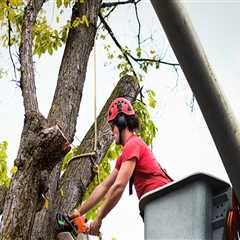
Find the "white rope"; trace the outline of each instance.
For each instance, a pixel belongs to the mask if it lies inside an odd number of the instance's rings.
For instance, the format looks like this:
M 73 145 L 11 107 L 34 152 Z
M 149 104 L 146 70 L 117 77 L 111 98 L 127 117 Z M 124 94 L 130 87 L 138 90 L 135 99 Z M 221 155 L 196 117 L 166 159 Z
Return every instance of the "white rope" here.
M 93 152 L 85 153 L 78 155 L 73 157 L 70 161 L 76 159 L 83 157 L 92 156 L 96 156 L 97 148 L 97 124 L 96 107 L 96 80 L 97 76 L 96 72 L 96 39 L 95 42 L 93 52 L 94 70 L 93 82 L 94 94 L 93 99 L 94 97 L 94 136 L 94 148 Z
M 96 78 L 97 74 L 95 73 L 97 73 L 96 60 L 96 42 L 95 40 L 94 49 L 94 121 L 95 137 L 94 148 L 94 152 L 98 151 L 97 150 L 97 123 L 96 108 Z

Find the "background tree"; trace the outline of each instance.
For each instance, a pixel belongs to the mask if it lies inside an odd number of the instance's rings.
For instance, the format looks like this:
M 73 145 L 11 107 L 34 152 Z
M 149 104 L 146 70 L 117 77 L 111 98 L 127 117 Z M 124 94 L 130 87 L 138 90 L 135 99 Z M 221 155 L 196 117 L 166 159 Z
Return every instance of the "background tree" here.
M 88 192 L 92 190 L 98 181 L 103 179 L 109 172 L 108 160 L 116 155 L 117 150 L 112 145 L 107 153 L 111 140 L 109 127 L 105 120 L 106 111 L 110 101 L 118 96 L 124 96 L 134 101 L 141 90 L 140 85 L 143 78 L 143 73 L 147 73 L 149 67 L 153 66 L 158 68 L 160 63 L 168 64 L 176 68 L 177 64 L 164 62 L 157 56 L 156 51 L 152 49 L 144 55 L 141 45 L 141 26 L 137 8 L 140 1 L 104 2 L 97 0 L 80 1 L 60 0 L 55 1 L 59 14 L 56 22 L 67 8 L 72 8 L 71 18 L 63 27 L 54 28 L 47 23 L 46 13 L 43 9 L 44 0 L 31 0 L 27 2 L 19 0 L 2 0 L 0 11 L 0 21 L 3 29 L 1 38 L 3 45 L 8 48 L 13 65 L 15 80 L 22 92 L 25 115 L 24 122 L 19 149 L 12 173 L 11 183 L 5 198 L 2 225 L 2 239 L 54 239 L 54 230 L 49 223 L 49 213 L 54 210 L 70 211 L 74 206 L 82 201 L 83 195 L 93 178 L 93 182 Z M 93 47 L 97 31 L 98 31 L 98 38 L 105 40 L 107 33 L 120 51 L 112 51 L 110 45 L 104 46 L 110 60 L 117 59 L 117 67 L 122 78 L 104 107 L 98 118 L 98 143 L 95 157 L 87 156 L 83 158 L 77 157 L 68 163 L 72 156 L 93 151 L 94 135 L 93 127 L 89 130 L 80 146 L 68 154 L 63 163 L 63 158 L 69 150 L 69 144 L 73 141 L 86 73 L 87 65 L 90 53 Z M 40 57 L 47 52 L 51 54 L 63 45 L 65 47 L 59 71 L 57 84 L 53 101 L 47 117 L 43 116 L 39 110 L 35 84 L 34 61 L 33 55 Z M 135 16 L 139 24 L 137 39 L 137 48 L 133 50 L 126 46 L 122 46 L 115 36 L 106 19 L 119 5 L 133 4 L 135 11 Z M 143 123 L 140 134 L 150 145 L 156 133 L 156 128 L 150 119 L 145 106 L 141 101 L 136 101 L 135 106 L 136 110 Z M 149 104 L 154 108 L 155 104 L 153 91 L 148 91 Z M 19 47 L 18 55 L 19 63 L 15 61 L 12 51 L 13 46 Z M 105 159 L 102 163 L 103 177 L 97 174 L 101 159 Z M 96 24 L 99 15 L 99 25 Z M 60 171 L 64 171 L 63 176 Z

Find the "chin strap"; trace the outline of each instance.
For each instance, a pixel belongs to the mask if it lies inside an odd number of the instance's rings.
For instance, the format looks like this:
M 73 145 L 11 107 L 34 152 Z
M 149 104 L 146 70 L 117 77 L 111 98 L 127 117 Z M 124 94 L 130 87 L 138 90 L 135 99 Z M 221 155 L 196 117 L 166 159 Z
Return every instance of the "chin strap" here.
M 123 136 L 123 131 L 124 129 L 119 127 L 118 125 L 117 127 L 119 131 L 119 142 L 123 147 L 123 137 L 122 134 Z

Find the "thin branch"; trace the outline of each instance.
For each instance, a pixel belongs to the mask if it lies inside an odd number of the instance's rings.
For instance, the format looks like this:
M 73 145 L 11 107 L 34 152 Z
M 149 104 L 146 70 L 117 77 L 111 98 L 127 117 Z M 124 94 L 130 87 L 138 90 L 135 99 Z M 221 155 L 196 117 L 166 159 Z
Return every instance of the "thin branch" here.
M 114 6 L 104 17 L 104 19 L 108 18 L 110 14 L 114 11 L 117 6 Z
M 143 0 L 136 0 L 138 1 L 132 0 L 127 0 L 129 1 L 117 2 L 112 2 L 102 3 L 101 8 L 105 8 L 110 7 L 121 5 L 130 4 L 135 3 L 133 4 L 137 4 L 141 1 Z
M 15 65 L 12 54 L 11 49 L 11 38 L 10 40 L 11 36 L 11 27 L 9 19 L 8 22 L 8 27 L 9 25 L 8 29 L 9 27 L 8 34 L 9 39 L 8 42 L 8 48 L 9 54 L 13 67 L 15 80 L 17 81 L 17 80 L 16 65 Z
M 21 86 L 20 87 L 20 82 L 16 80 L 12 79 L 14 80 L 10 80 L 16 84 L 16 86 L 20 88 Z
M 10 57 L 13 67 L 14 71 L 15 80 L 17 83 L 17 79 L 16 66 L 14 62 L 11 50 L 11 34 L 12 30 L 10 21 L 9 16 L 9 10 L 8 12 L 8 49 Z M 8 7 L 9 6 L 9 2 L 7 2 Z
M 135 72 L 132 64 L 130 60 L 129 59 L 128 54 L 124 50 L 118 41 L 115 37 L 113 32 L 112 31 L 110 27 L 105 20 L 101 14 L 102 13 L 99 13 L 99 17 L 101 21 L 111 37 L 114 42 L 121 51 L 122 52 L 125 59 L 130 66 L 131 66 L 132 70 L 133 73 L 135 77 L 137 76 L 136 72 Z
M 153 38 L 151 33 L 150 37 L 148 37 L 140 42 L 140 44 L 142 44 L 147 41 L 150 40 L 151 40 L 152 42 Z
M 179 66 L 179 64 L 177 63 L 172 63 L 160 60 L 159 58 L 159 60 L 144 58 L 137 58 L 130 54 L 125 51 L 124 50 L 121 45 L 115 37 L 113 32 L 112 31 L 110 27 L 105 20 L 101 14 L 99 14 L 99 17 L 104 26 L 109 34 L 116 45 L 121 51 L 123 54 L 126 60 L 130 65 L 132 67 L 133 67 L 131 62 L 130 61 L 129 57 L 137 63 L 146 61 L 151 62 L 160 63 L 172 66 Z M 136 74 L 135 71 L 134 73 Z
M 140 48 L 140 40 L 141 26 L 139 17 L 138 12 L 137 4 L 138 3 L 134 2 L 135 11 L 136 15 L 136 17 L 138 24 L 138 36 L 137 34 L 138 42 L 138 48 Z
M 109 16 L 115 9 L 118 5 L 133 4 L 137 5 L 141 0 L 139 0 L 135 2 L 135 0 L 128 0 L 130 1 L 120 2 L 116 2 L 102 3 L 101 8 L 109 8 L 113 7 L 112 8 L 104 17 L 104 19 L 107 19 Z M 101 23 L 100 21 L 100 23 L 97 27 L 97 29 L 100 27 Z
M 113 8 L 102 18 L 107 19 L 110 15 L 113 11 L 114 11 L 117 6 L 113 6 L 115 7 L 111 7 Z M 98 30 L 102 23 L 101 20 L 97 27 L 97 31 Z
M 172 63 L 164 61 L 160 60 L 162 59 L 158 59 L 154 60 L 156 59 L 142 58 L 137 58 L 133 56 L 129 53 L 126 54 L 130 57 L 130 58 L 136 62 L 145 62 L 143 61 L 150 62 L 160 63 L 163 64 L 172 66 L 176 67 L 174 66 L 180 66 L 180 64 L 176 63 Z
M 134 0 L 127 0 L 129 1 L 119 2 L 114 2 L 102 3 L 101 8 L 111 7 L 120 5 L 131 4 L 135 2 Z

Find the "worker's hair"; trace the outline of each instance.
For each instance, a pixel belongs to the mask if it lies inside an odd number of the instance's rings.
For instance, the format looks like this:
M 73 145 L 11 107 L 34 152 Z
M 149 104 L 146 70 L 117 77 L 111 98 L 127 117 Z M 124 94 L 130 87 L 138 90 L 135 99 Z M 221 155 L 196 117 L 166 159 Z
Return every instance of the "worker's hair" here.
M 127 127 L 129 131 L 133 132 L 133 131 L 138 129 L 139 127 L 139 121 L 137 117 L 135 115 L 129 116 L 123 113 L 119 113 L 115 119 L 114 119 L 112 123 L 116 125 L 119 129 L 120 130 L 122 130 L 126 128 Z

